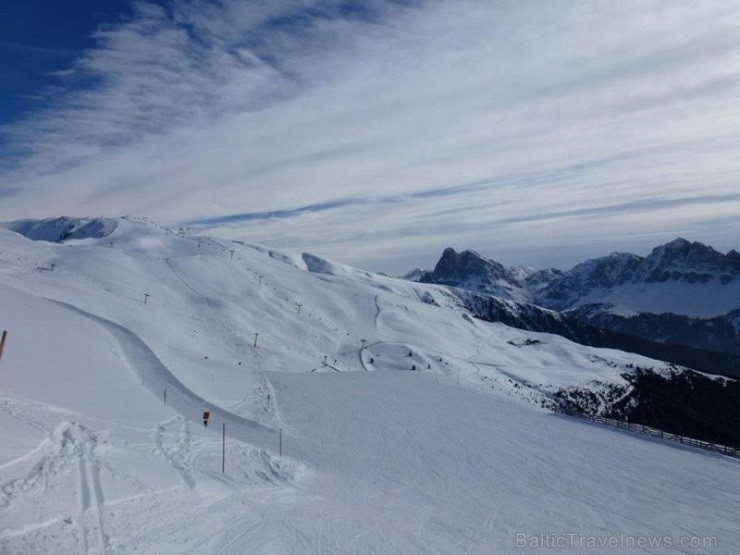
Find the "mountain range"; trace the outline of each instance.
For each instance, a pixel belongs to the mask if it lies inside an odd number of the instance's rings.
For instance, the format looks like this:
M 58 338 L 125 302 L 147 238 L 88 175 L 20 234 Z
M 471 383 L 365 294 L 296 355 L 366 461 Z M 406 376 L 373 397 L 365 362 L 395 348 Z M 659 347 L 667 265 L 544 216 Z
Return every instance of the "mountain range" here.
M 607 256 L 585 261 L 566 271 L 552 268 L 537 271 L 518 267 L 509 268 L 472 250 L 457 251 L 452 248 L 446 248 L 432 271 L 417 270 L 403 277 L 419 282 L 439 284 L 554 310 L 596 327 L 657 342 L 725 353 L 740 354 L 740 254 L 735 249 L 724 254 L 707 245 L 679 238 L 656 247 L 646 256 L 624 253 L 613 253 Z

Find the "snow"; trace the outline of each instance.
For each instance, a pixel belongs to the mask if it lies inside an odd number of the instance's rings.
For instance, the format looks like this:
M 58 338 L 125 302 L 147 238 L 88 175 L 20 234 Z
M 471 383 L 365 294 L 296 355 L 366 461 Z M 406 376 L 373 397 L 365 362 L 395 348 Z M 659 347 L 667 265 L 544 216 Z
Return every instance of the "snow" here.
M 575 308 L 592 303 L 603 303 L 612 304 L 616 307 L 610 311 L 619 314 L 628 315 L 644 312 L 657 314 L 668 313 L 680 314 L 696 318 L 710 318 L 724 315 L 738 308 L 740 301 L 740 279 L 723 284 L 718 280 L 713 280 L 707 283 L 695 284 L 684 281 L 673 281 L 646 283 L 628 283 L 609 289 L 594 289 L 571 306 Z M 682 299 L 677 307 L 676 299 Z
M 737 270 L 732 269 L 731 257 L 699 243 L 691 243 L 681 238 L 655 248 L 647 258 L 628 253 L 613 253 L 606 257 L 589 260 L 575 266 L 562 277 L 551 282 L 548 286 L 556 285 L 555 291 L 529 289 L 538 295 L 537 300 L 552 308 L 571 309 L 588 304 L 613 304 L 612 313 L 619 314 L 651 313 L 656 314 L 669 313 L 699 318 L 723 316 L 740 307 L 740 279 L 736 279 Z
M 580 346 L 557 336 L 527 332 L 473 319 L 458 308 L 446 288 L 387 278 L 310 255 L 176 234 L 145 223 L 121 219 L 108 234 L 60 243 L 33 240 L 0 228 L 0 326 L 10 332 L 0 367 L 0 552 L 167 553 L 348 553 L 513 553 L 515 533 L 556 533 L 717 536 L 720 553 L 735 553 L 740 547 L 736 519 L 740 506 L 737 460 L 644 439 L 554 415 L 540 407 L 558 387 L 620 382 L 629 364 L 665 366 L 633 354 Z M 226 426 L 226 473 L 221 475 L 221 424 Z M 203 410 L 212 412 L 208 428 L 200 421 Z M 277 451 L 281 428 L 284 455 Z
M 7 228 L 35 241 L 64 242 L 71 240 L 81 240 L 91 238 L 102 238 L 108 236 L 116 229 L 117 221 L 112 219 L 102 218 L 95 218 L 91 219 L 58 217 L 54 219 L 40 220 L 20 220 L 6 223 Z

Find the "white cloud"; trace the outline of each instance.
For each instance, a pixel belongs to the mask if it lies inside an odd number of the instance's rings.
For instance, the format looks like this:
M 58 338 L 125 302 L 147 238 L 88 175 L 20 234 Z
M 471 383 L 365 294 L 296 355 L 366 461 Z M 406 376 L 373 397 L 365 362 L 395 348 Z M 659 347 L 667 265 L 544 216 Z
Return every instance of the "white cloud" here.
M 330 2 L 209 2 L 193 0 L 164 8 L 142 3 L 131 21 L 99 31 L 100 48 L 86 53 L 74 69 L 96 78 L 97 86 L 65 97 L 47 112 L 10 130 L 11 144 L 28 149 L 24 164 L 5 173 L 0 183 L 19 192 L 1 199 L 0 219 L 68 213 L 135 213 L 172 223 L 250 213 L 252 217 L 219 225 L 216 233 L 286 247 L 303 247 L 350 262 L 394 271 L 433 259 L 445 245 L 470 246 L 514 263 L 551 264 L 557 247 L 568 253 L 565 263 L 613 249 L 641 249 L 679 234 L 729 248 L 740 234 L 739 142 L 740 114 L 736 100 L 740 87 L 739 2 L 429 2 L 409 7 L 378 1 L 359 14 Z M 332 206 L 266 220 L 260 212 L 291 211 L 324 202 Z

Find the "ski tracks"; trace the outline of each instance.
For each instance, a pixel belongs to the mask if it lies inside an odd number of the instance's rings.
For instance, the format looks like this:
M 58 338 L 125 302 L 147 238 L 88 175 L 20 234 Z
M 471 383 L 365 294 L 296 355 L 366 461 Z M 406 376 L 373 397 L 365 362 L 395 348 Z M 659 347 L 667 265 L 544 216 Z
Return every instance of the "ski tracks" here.
M 191 448 L 191 441 L 192 435 L 188 421 L 179 415 L 161 423 L 153 432 L 153 439 L 158 450 L 172 465 L 175 468 L 185 484 L 192 490 L 195 486 L 195 481 L 188 467 L 187 461 Z M 176 436 L 177 440 L 173 443 L 167 443 L 168 439 Z M 176 427 L 177 429 L 175 433 L 170 432 L 171 427 Z
M 32 409 L 37 408 L 48 409 L 48 407 L 38 407 L 29 402 L 24 402 L 18 399 L 4 397 L 0 402 L 0 411 L 4 412 L 18 421 L 46 435 L 50 432 L 50 427 L 40 420 L 31 416 Z
M 51 481 L 61 481 L 73 467 L 76 471 L 75 492 L 77 501 L 76 514 L 70 521 L 75 525 L 77 540 L 81 553 L 86 554 L 90 552 L 103 553 L 108 549 L 108 540 L 104 527 L 103 516 L 105 501 L 99 473 L 100 465 L 96 459 L 94 451 L 97 444 L 97 435 L 90 429 L 72 422 L 62 421 L 55 428 L 33 451 L 5 466 L 24 466 L 36 457 L 36 461 L 22 476 L 3 482 L 0 487 L 3 497 L 0 503 L 0 513 L 11 507 L 15 499 L 32 494 L 43 487 L 43 494 L 45 494 Z
M 90 430 L 80 425 L 69 423 L 62 423 L 55 429 L 55 434 L 62 434 L 63 442 L 71 445 L 76 459 L 78 513 L 75 519 L 78 528 L 80 551 L 86 554 L 92 551 L 98 553 L 105 553 L 108 548 L 108 538 L 105 532 L 103 521 L 103 513 L 105 500 L 100 480 L 99 465 L 94 455 L 94 450 L 97 443 L 97 436 Z

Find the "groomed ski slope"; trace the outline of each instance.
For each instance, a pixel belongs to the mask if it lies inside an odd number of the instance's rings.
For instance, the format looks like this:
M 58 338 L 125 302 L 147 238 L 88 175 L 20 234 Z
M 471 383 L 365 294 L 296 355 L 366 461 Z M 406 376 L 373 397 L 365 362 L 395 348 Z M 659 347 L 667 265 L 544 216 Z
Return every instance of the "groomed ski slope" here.
M 0 368 L 0 553 L 399 553 L 514 552 L 516 533 L 575 533 L 589 535 L 716 536 L 718 554 L 739 552 L 740 476 L 737 461 L 647 440 L 554 415 L 539 406 L 555 388 L 587 384 L 593 380 L 618 381 L 627 364 L 658 365 L 637 355 L 581 347 L 556 336 L 530 333 L 475 320 L 458 310 L 444 288 L 396 281 L 313 257 L 171 233 L 150 224 L 120 220 L 111 235 L 59 243 L 39 242 L 0 228 L 0 328 L 10 331 Z M 221 475 L 221 423 L 227 428 L 226 474 Z M 203 409 L 213 413 L 207 430 L 199 420 Z M 278 456 L 278 428 L 283 428 L 283 457 Z

